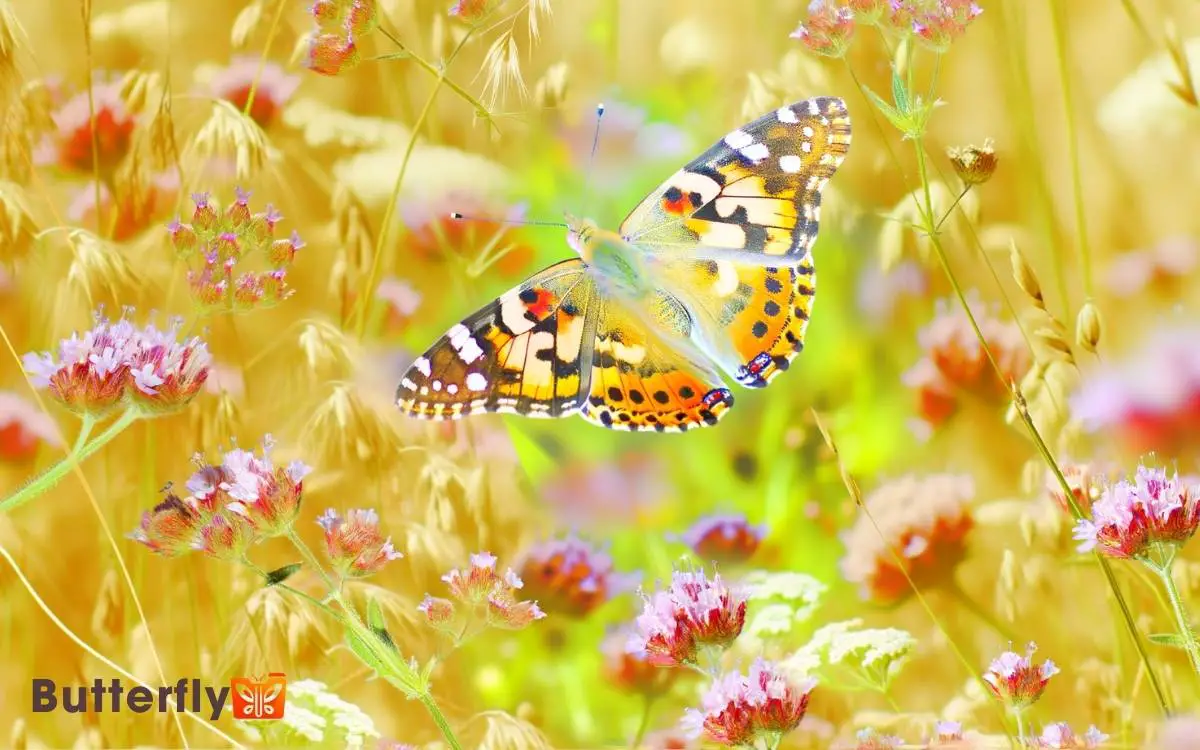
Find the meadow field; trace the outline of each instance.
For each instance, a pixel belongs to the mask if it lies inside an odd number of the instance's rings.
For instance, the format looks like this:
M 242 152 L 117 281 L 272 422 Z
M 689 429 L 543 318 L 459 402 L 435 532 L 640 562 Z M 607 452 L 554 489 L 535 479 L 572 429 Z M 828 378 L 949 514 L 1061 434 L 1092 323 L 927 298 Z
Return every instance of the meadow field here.
M 125 0 L 0 0 L 0 748 L 248 747 L 529 750 L 548 748 L 1105 748 L 1200 749 L 1200 557 L 1193 539 L 1200 520 L 1200 5 L 1187 0 Z M 141 712 L 115 694 L 81 707 L 78 690 L 115 681 L 163 699 Z M 623 229 L 647 259 L 628 267 L 574 217 L 612 232 Z M 200 686 L 230 690 L 251 720 L 201 701 Z M 39 710 L 38 685 L 54 684 L 54 710 Z M 262 687 L 270 673 L 286 675 L 286 693 Z M 634 297 L 654 314 L 621 312 Z

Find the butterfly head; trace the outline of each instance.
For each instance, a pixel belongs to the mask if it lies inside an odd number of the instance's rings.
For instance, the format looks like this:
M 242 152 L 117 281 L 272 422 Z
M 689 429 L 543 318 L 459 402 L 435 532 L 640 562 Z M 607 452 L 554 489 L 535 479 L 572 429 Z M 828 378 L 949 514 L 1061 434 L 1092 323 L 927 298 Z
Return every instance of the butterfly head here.
M 566 220 L 568 231 L 568 243 L 571 248 L 576 251 L 585 262 L 592 262 L 594 254 L 594 249 L 596 242 L 597 225 L 590 220 L 578 218 L 568 214 Z

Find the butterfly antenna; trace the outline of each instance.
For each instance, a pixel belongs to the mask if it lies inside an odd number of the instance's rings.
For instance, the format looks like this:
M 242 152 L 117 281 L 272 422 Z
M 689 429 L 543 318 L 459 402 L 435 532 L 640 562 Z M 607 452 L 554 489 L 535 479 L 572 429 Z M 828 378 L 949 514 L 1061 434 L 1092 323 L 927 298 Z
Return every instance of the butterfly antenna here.
M 605 111 L 605 104 L 599 103 L 596 110 L 596 122 L 588 166 L 585 178 L 585 190 L 582 215 L 586 215 L 586 209 L 589 202 L 591 189 L 593 168 L 598 147 L 602 117 Z
M 477 221 L 501 224 L 524 226 L 542 226 L 564 228 L 568 228 L 567 223 L 561 222 L 509 219 L 503 219 L 491 217 L 484 217 L 468 216 L 458 212 L 453 212 L 449 215 L 452 220 L 461 221 Z

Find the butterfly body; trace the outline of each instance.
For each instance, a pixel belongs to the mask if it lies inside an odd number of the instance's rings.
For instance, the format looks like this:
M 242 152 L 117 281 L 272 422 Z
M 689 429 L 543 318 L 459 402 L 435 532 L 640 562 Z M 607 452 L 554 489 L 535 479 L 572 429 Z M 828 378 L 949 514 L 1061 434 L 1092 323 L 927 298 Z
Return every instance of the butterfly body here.
M 801 350 L 815 292 L 815 273 L 810 248 L 817 232 L 821 189 L 842 161 L 850 143 L 850 120 L 840 99 L 818 97 L 781 108 L 729 134 L 651 193 L 614 232 L 568 216 L 568 243 L 580 256 L 547 268 L 459 323 L 414 362 L 397 389 L 399 409 L 418 417 L 452 419 L 479 412 L 508 412 L 534 417 L 579 416 L 612 429 L 676 432 L 716 423 L 734 403 L 717 370 L 722 371 L 745 387 L 765 388 Z

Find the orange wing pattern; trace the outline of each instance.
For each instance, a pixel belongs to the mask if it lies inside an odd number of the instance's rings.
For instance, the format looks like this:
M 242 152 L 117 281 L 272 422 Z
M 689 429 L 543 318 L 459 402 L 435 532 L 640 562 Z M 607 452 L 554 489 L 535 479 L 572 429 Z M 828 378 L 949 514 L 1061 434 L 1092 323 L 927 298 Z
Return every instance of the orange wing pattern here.
M 734 399 L 717 374 L 700 362 L 700 358 L 685 354 L 690 347 L 686 339 L 668 342 L 655 333 L 637 316 L 610 300 L 604 300 L 597 316 L 596 338 L 592 358 L 590 393 L 582 408 L 583 418 L 611 429 L 668 432 L 676 432 L 714 424 L 732 407 Z

